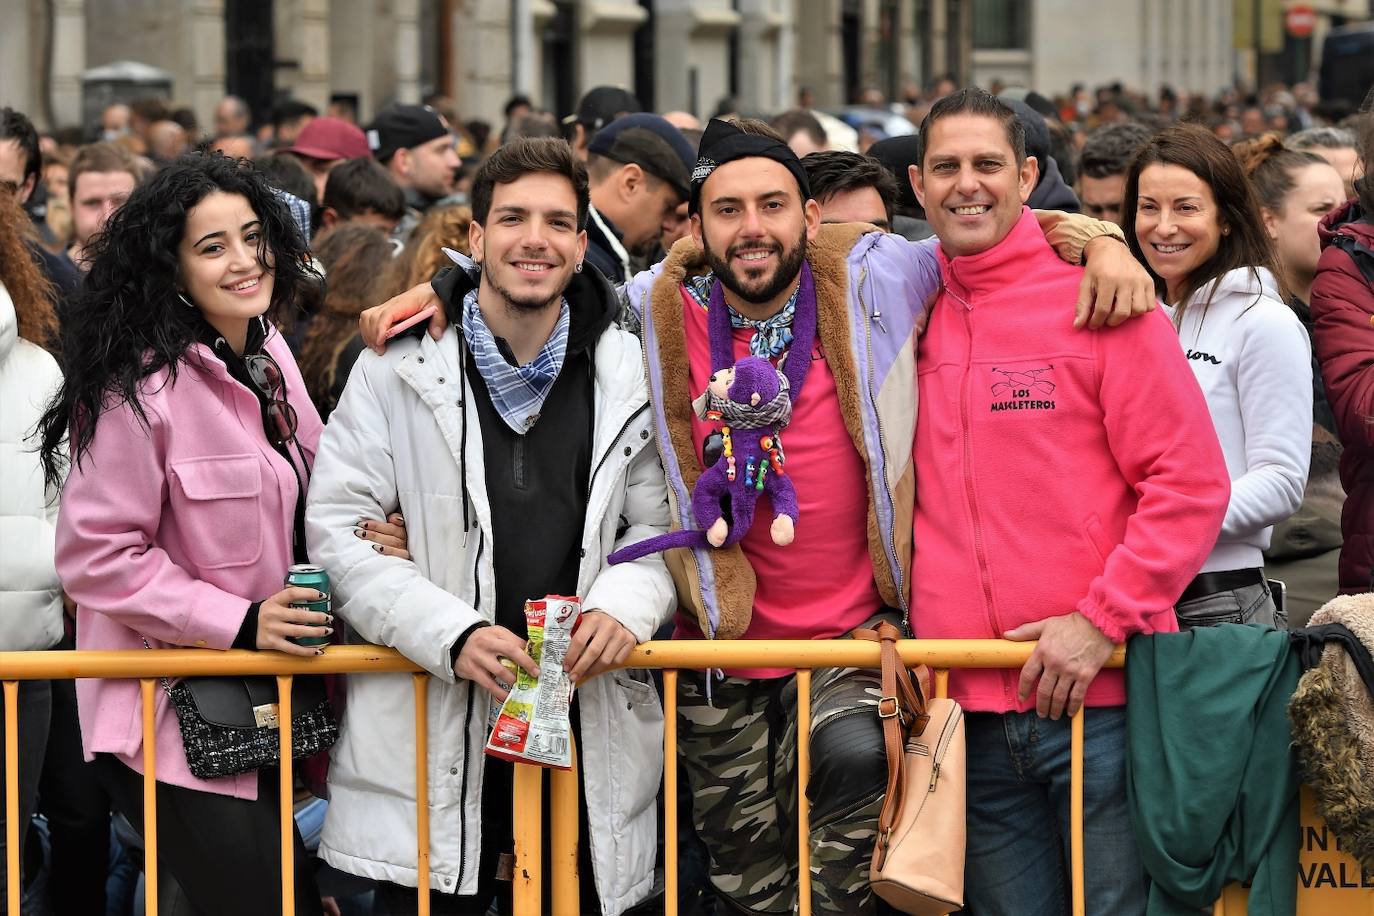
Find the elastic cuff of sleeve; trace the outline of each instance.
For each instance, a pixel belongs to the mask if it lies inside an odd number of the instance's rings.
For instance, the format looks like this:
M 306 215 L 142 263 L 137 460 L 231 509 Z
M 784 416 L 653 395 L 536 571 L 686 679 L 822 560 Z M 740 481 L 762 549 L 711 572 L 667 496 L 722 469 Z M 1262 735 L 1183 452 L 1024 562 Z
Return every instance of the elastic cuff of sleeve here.
M 1124 627 L 1101 608 L 1092 603 L 1089 599 L 1085 598 L 1078 605 L 1076 609 L 1091 623 L 1113 642 L 1119 644 L 1124 642 L 1128 635 Z
M 471 626 L 460 635 L 450 651 L 450 668 L 456 667 L 456 662 L 468 638 L 478 629 L 490 625 L 484 622 L 479 622 Z
M 258 626 L 258 619 L 262 601 L 250 603 L 243 621 L 231 647 L 235 649 L 241 649 L 256 650 L 256 634 Z

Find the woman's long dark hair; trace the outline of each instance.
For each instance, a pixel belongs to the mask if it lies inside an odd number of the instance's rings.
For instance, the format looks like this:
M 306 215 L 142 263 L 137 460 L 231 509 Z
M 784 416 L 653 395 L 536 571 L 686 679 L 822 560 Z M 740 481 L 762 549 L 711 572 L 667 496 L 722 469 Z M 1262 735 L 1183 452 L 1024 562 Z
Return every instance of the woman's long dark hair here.
M 1180 327 L 1188 299 L 1213 281 L 1236 268 L 1264 268 L 1270 271 L 1279 285 L 1280 297 L 1286 298 L 1285 277 L 1265 228 L 1258 199 L 1235 154 L 1215 135 L 1199 125 L 1181 124 L 1166 129 L 1153 136 L 1138 152 L 1128 170 L 1124 192 L 1122 221 L 1129 247 L 1154 280 L 1160 299 L 1166 296 L 1166 283 L 1151 268 L 1135 232 L 1140 174 L 1151 164 L 1171 164 L 1187 169 L 1209 186 L 1218 207 L 1218 221 L 1226 232 L 1220 237 L 1217 252 L 1193 272 L 1182 285 L 1174 314 L 1175 325 Z
M 101 412 L 127 403 L 145 427 L 149 424 L 139 397 L 143 381 L 166 367 L 174 381 L 180 362 L 196 339 L 203 319 L 179 297 L 178 249 L 184 235 L 188 212 L 209 195 L 218 191 L 244 196 L 262 224 L 260 258 L 275 278 L 267 321 L 275 321 L 292 307 L 304 285 L 317 279 L 307 264 L 308 249 L 288 210 L 250 163 L 215 154 L 186 155 L 138 187 L 89 246 L 90 270 L 82 290 L 63 313 L 60 342 L 63 383 L 39 424 L 40 455 L 48 485 L 58 486 L 68 466 L 64 444 L 69 435 L 71 460 L 78 468 L 93 439 Z

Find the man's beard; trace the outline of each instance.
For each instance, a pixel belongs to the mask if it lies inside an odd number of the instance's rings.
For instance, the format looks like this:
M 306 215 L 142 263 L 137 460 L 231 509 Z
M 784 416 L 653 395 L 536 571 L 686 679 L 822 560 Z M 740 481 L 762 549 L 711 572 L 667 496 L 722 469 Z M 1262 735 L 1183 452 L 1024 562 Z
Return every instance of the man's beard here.
M 765 304 L 773 300 L 795 282 L 806 254 L 806 229 L 804 224 L 796 244 L 790 249 L 784 252 L 778 243 L 770 241 L 769 246 L 774 254 L 779 255 L 779 263 L 771 279 L 762 289 L 751 290 L 745 287 L 745 283 L 731 268 L 731 259 L 739 250 L 759 250 L 761 246 L 756 243 L 738 243 L 728 248 L 724 259 L 720 258 L 711 248 L 703 232 L 702 239 L 703 248 L 714 276 L 729 290 L 744 301 L 753 304 Z
M 566 286 L 558 290 L 552 298 L 545 299 L 534 295 L 519 297 L 500 283 L 491 267 L 491 262 L 484 260 L 482 264 L 482 275 L 487 284 L 500 296 L 511 311 L 522 314 L 536 314 L 560 302 L 566 290 Z

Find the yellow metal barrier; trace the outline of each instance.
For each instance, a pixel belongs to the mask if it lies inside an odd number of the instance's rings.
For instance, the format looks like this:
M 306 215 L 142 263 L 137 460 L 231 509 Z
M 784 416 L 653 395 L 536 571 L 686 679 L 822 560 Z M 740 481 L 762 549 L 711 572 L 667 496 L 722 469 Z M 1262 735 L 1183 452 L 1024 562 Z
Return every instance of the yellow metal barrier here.
M 686 641 L 649 642 L 638 647 L 625 662 L 625 668 L 664 668 L 665 746 L 665 915 L 675 916 L 678 910 L 676 737 L 677 669 L 772 667 L 797 669 L 797 735 L 809 735 L 811 718 L 810 694 L 812 670 L 825 667 L 878 668 L 881 648 L 877 643 L 848 640 L 810 641 Z M 1020 668 L 1034 651 L 1034 644 L 994 640 L 904 640 L 898 644 L 903 659 L 908 665 L 924 664 L 934 669 L 935 696 L 947 696 L 950 668 Z M 1083 712 L 1072 719 L 1071 826 L 1071 876 L 1074 916 L 1084 916 L 1084 867 L 1082 821 Z M 798 910 L 801 916 L 810 916 L 809 821 L 805 791 L 810 772 L 809 741 L 797 740 L 798 817 Z M 522 808 L 522 796 L 516 793 L 516 830 L 525 825 L 539 826 L 541 820 Z M 1116 668 L 1124 666 L 1125 650 L 1119 646 L 1106 665 Z M 551 821 L 555 844 L 559 844 L 558 831 L 566 828 L 566 820 Z M 554 916 L 575 916 L 576 908 L 560 909 L 555 903 Z M 531 916 L 538 911 L 537 907 L 524 911 L 517 909 L 517 916 Z M 573 777 L 570 791 L 575 793 L 577 784 Z M 554 785 L 555 810 L 559 804 Z M 572 825 L 576 829 L 575 809 Z
M 18 876 L 17 721 L 18 681 L 89 677 L 140 679 L 145 734 L 151 734 L 158 678 L 206 675 L 274 675 L 278 679 L 280 703 L 282 914 L 294 915 L 290 689 L 293 675 L 411 672 L 414 680 L 417 795 L 416 834 L 419 888 L 429 886 L 429 824 L 427 762 L 427 673 L 395 651 L 373 646 L 336 646 L 320 657 L 304 659 L 271 653 L 177 649 L 148 652 L 0 652 L 5 714 L 7 873 Z M 798 735 L 810 733 L 810 672 L 819 667 L 877 667 L 880 647 L 872 642 L 838 641 L 682 641 L 645 643 L 634 650 L 624 667 L 663 669 L 665 690 L 665 914 L 676 916 L 678 895 L 676 708 L 678 668 L 795 667 L 798 679 Z M 1298 903 L 1301 916 L 1374 916 L 1374 883 L 1336 849 L 1330 862 L 1320 857 L 1333 852 L 1323 829 L 1321 839 L 1305 840 Z M 532 916 L 541 912 L 544 869 L 542 859 L 542 769 L 516 765 L 513 810 L 516 841 L 514 905 L 517 916 Z M 578 913 L 578 776 L 575 750 L 573 770 L 553 772 L 550 791 L 552 911 L 556 916 Z M 949 668 L 1020 668 L 1034 649 L 1033 643 L 904 640 L 899 647 L 907 664 L 926 664 L 934 670 L 935 695 L 947 696 Z M 1071 879 L 1074 916 L 1085 916 L 1082 814 L 1083 712 L 1072 721 L 1071 794 Z M 144 741 L 145 864 L 148 914 L 157 914 L 155 742 Z M 805 789 L 810 766 L 808 741 L 798 741 L 799 911 L 810 914 L 809 834 Z M 1232 886 L 1216 905 L 1215 914 L 1244 916 L 1245 891 Z M 20 887 L 17 879 L 8 882 L 7 913 L 18 916 Z M 1319 828 L 1305 796 L 1305 832 Z M 420 892 L 418 913 L 429 916 L 428 893 Z M 1122 667 L 1125 649 L 1117 649 L 1107 666 Z M 1369 892 L 1331 896 L 1346 889 Z
M 153 734 L 156 692 L 159 678 L 212 675 L 276 675 L 279 692 L 279 737 L 282 763 L 279 787 L 281 812 L 282 915 L 294 916 L 294 880 L 293 765 L 291 757 L 291 683 L 294 675 L 400 672 L 418 672 L 415 677 L 417 779 L 417 846 L 420 886 L 428 887 L 427 735 L 426 707 L 428 674 L 394 650 L 371 646 L 334 646 L 323 657 L 299 658 L 276 653 L 190 649 L 147 651 L 78 651 L 0 652 L 0 667 L 5 699 L 6 875 L 8 916 L 20 916 L 20 893 L 18 849 L 18 760 L 17 681 L 90 677 L 139 679 L 141 688 L 144 736 Z M 146 914 L 156 916 L 158 909 L 157 804 L 155 787 L 156 741 L 143 740 Z M 429 916 L 428 894 L 419 895 L 419 914 Z

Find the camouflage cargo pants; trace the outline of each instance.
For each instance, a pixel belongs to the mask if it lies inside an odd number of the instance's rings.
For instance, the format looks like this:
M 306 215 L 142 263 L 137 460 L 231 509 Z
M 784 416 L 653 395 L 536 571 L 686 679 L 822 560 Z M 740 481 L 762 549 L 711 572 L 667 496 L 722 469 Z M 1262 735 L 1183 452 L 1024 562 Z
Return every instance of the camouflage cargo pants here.
M 770 679 L 727 678 L 713 682 L 711 703 L 707 701 L 703 673 L 683 670 L 679 682 L 679 750 L 692 800 L 694 824 L 710 855 L 710 878 L 716 892 L 744 913 L 773 914 L 793 913 L 797 896 L 796 677 Z M 854 669 L 817 669 L 812 681 L 811 774 L 806 793 L 811 802 L 809 849 L 814 914 L 872 914 L 879 911 L 868 885 L 868 873 L 886 776 L 882 731 L 875 707 L 881 694 L 877 672 Z

